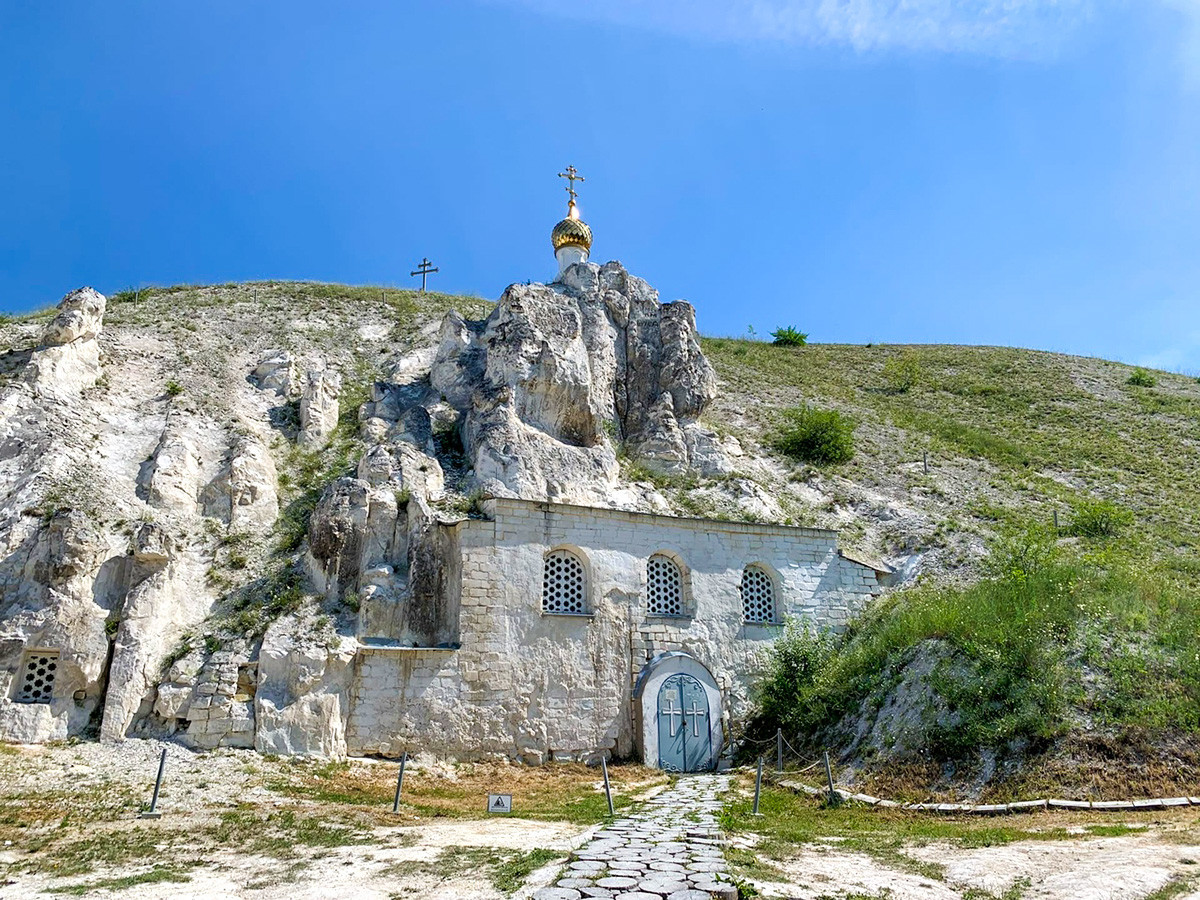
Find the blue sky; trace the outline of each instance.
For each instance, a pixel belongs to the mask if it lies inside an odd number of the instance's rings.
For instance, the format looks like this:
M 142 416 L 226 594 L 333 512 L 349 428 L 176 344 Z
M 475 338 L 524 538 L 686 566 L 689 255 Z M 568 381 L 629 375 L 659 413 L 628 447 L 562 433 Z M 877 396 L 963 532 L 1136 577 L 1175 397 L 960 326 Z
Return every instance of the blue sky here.
M 579 206 L 595 232 L 594 260 L 619 259 L 670 298 L 693 301 L 706 334 L 742 334 L 792 324 L 819 341 L 1007 344 L 1102 356 L 1193 372 L 1200 362 L 1200 0 L 471 0 L 318 3 L 307 0 L 60 4 L 10 0 L 0 5 L 0 309 L 44 306 L 82 283 L 107 292 L 140 285 L 278 278 L 412 285 L 408 273 L 424 254 L 441 267 L 435 287 L 496 298 L 508 283 L 553 275 L 549 230 L 565 209 L 560 170 L 570 162 L 586 175 Z

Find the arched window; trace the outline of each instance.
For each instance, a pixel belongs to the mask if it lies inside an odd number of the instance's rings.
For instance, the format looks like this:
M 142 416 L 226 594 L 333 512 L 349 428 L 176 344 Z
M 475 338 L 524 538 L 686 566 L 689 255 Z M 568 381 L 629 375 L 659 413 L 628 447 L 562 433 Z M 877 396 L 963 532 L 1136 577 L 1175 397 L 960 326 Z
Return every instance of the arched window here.
M 651 616 L 663 616 L 678 617 L 684 615 L 683 579 L 680 566 L 669 557 L 663 554 L 653 554 L 647 562 L 647 587 L 646 592 L 647 614 Z
M 544 562 L 543 595 L 543 612 L 563 614 L 584 614 L 588 613 L 586 595 L 586 580 L 583 564 L 575 554 L 568 550 L 559 549 L 546 554 Z
M 761 566 L 749 565 L 744 569 L 741 587 L 744 620 L 748 623 L 770 623 L 776 621 L 776 613 L 775 590 L 772 578 Z

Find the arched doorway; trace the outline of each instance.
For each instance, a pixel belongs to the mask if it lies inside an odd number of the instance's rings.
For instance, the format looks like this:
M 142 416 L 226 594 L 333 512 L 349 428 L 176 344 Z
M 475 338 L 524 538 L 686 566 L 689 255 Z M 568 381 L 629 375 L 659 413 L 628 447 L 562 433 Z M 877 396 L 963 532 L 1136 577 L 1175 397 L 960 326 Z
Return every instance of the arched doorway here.
M 715 768 L 722 744 L 721 694 L 707 668 L 692 656 L 678 651 L 659 655 L 643 669 L 635 689 L 635 714 L 639 718 L 634 731 L 639 735 L 643 760 L 646 765 L 676 772 L 708 771 Z

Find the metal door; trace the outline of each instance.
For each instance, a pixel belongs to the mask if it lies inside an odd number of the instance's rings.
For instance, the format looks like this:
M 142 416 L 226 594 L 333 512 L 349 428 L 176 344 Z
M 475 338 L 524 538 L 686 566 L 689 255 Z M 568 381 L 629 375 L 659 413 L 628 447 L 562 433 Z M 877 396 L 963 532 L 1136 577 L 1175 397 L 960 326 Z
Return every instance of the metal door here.
M 702 684 L 694 677 L 683 673 L 667 677 L 659 691 L 657 700 L 659 767 L 667 771 L 682 772 L 704 771 L 712 768 L 710 714 L 707 694 Z

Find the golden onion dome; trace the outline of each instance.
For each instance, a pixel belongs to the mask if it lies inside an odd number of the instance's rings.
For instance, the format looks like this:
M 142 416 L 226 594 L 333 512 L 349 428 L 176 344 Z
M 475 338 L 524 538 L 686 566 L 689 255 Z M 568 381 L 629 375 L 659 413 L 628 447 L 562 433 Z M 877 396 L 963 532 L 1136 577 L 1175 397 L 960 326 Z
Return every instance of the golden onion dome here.
M 580 219 L 577 207 L 572 200 L 569 206 L 568 216 L 556 224 L 552 232 L 551 238 L 554 251 L 566 246 L 578 246 L 590 252 L 592 240 L 592 234 L 589 226 Z

